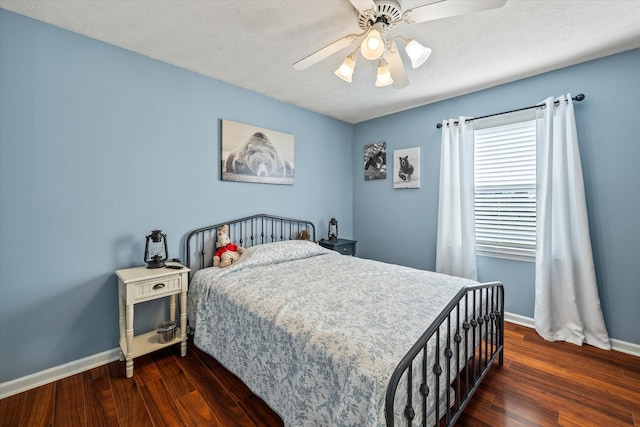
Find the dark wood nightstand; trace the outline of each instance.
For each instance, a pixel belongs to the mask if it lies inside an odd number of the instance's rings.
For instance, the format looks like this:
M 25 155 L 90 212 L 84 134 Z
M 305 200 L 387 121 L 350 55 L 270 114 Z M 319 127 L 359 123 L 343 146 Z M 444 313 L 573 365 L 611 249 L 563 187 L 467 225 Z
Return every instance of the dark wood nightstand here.
M 319 242 L 320 245 L 324 247 L 338 252 L 343 255 L 347 255 L 356 256 L 356 245 L 357 241 L 345 239 L 338 238 L 337 240 L 332 240 L 324 239 Z

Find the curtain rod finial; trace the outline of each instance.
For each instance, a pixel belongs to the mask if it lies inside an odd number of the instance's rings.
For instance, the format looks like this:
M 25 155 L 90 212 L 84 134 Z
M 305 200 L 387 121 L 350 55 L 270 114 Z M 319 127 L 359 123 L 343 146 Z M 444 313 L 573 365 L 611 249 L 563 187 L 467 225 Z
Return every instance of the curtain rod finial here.
M 583 94 L 577 94 L 574 98 L 574 100 L 579 101 L 581 101 L 585 99 L 585 95 Z

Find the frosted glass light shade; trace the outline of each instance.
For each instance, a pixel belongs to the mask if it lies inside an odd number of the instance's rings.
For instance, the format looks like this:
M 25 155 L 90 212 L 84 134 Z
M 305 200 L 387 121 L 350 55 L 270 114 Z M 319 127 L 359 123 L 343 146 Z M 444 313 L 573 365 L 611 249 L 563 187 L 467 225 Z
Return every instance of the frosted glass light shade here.
M 431 53 L 431 49 L 426 47 L 425 47 L 415 40 L 411 40 L 405 43 L 405 50 L 411 61 L 412 66 L 414 69 L 420 66 L 427 60 Z
M 375 84 L 376 87 L 380 87 L 387 86 L 393 84 L 393 79 L 392 79 L 388 65 L 383 65 L 381 64 L 378 68 L 377 78 Z
M 361 45 L 361 53 L 363 57 L 369 60 L 375 60 L 381 57 L 384 52 L 384 43 L 378 30 L 372 29 L 364 40 Z
M 344 59 L 344 62 L 340 66 L 335 72 L 336 77 L 337 76 L 348 83 L 352 82 L 352 77 L 356 63 L 354 57 L 351 55 Z

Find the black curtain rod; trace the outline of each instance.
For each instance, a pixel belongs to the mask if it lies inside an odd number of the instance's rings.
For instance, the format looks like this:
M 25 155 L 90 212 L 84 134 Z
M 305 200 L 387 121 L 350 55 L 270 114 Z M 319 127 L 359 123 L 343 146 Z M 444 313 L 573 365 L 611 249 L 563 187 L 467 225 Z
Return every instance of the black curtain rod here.
M 471 118 L 467 119 L 467 121 L 472 121 L 489 117 L 506 114 L 514 112 L 522 111 L 535 108 L 544 107 L 546 104 L 540 104 L 518 109 L 508 111 L 504 112 L 496 113 L 483 116 Z M 574 97 L 572 97 L 572 100 L 577 101 L 581 101 L 585 99 L 585 94 L 578 94 Z M 439 130 L 442 126 L 442 123 L 438 123 L 436 126 Z M 556 106 L 559 104 L 559 101 L 553 101 Z M 458 121 L 454 121 L 454 125 L 458 125 Z

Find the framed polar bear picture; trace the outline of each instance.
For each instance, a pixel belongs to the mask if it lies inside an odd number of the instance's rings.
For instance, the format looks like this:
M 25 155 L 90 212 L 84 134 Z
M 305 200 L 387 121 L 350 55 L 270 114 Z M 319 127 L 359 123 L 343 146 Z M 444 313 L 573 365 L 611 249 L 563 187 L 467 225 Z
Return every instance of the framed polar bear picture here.
M 221 150 L 221 179 L 225 181 L 294 185 L 294 136 L 289 134 L 223 119 L 222 123 Z
M 393 180 L 393 188 L 420 188 L 420 148 L 418 147 L 405 149 L 394 150 L 393 155 L 393 163 L 394 167 Z

